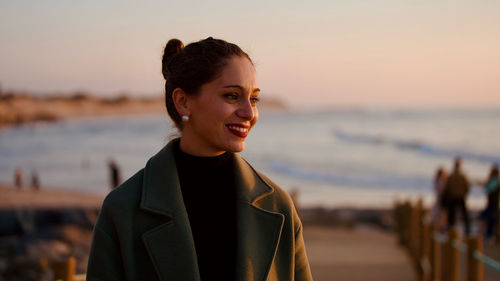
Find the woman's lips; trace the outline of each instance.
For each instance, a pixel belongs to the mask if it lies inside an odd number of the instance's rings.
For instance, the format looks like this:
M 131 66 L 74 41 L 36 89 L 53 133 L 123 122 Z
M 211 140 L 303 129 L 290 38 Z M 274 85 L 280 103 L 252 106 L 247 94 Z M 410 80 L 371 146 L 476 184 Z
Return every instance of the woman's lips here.
M 247 126 L 235 124 L 228 124 L 226 126 L 231 133 L 239 137 L 243 138 L 247 137 L 249 131 L 249 127 Z

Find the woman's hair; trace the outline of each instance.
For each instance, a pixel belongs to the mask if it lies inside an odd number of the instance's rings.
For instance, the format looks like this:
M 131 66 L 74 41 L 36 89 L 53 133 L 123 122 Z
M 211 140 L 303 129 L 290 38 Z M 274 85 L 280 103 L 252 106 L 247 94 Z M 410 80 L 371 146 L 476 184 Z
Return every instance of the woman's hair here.
M 178 129 L 182 130 L 183 126 L 181 117 L 177 111 L 173 99 L 172 94 L 175 89 L 179 88 L 189 95 L 197 95 L 202 85 L 216 79 L 220 74 L 230 58 L 234 56 L 246 57 L 250 62 L 252 62 L 249 56 L 238 46 L 220 39 L 215 39 L 209 36 L 209 38 L 188 44 L 185 48 L 181 41 L 177 39 L 173 39 L 169 40 L 165 47 L 162 62 L 162 72 L 166 81 L 165 86 L 165 102 L 168 113 Z

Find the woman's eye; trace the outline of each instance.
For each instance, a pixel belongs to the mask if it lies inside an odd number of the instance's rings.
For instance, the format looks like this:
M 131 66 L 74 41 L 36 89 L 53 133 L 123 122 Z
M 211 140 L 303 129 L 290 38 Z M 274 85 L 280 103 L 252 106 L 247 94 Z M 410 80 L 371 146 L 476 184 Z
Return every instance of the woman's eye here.
M 252 97 L 250 98 L 251 102 L 251 103 L 256 104 L 260 101 L 260 98 L 258 97 Z
M 234 93 L 227 93 L 229 94 L 224 94 L 224 98 L 225 97 L 232 100 L 236 100 L 238 99 L 238 95 Z

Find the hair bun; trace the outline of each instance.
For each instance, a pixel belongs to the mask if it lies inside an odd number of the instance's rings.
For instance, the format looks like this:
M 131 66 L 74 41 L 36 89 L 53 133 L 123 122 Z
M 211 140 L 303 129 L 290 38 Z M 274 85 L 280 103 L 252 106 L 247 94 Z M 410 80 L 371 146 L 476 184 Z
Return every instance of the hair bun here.
M 178 39 L 170 39 L 165 46 L 162 61 L 162 72 L 165 79 L 167 79 L 167 69 L 168 71 L 167 65 L 170 60 L 178 53 L 184 48 L 184 44 Z

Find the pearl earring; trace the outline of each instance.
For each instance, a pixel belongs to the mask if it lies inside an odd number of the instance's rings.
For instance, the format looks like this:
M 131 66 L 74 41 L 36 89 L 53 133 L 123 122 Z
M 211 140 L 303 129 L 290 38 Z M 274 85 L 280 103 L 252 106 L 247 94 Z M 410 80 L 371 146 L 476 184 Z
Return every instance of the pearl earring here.
M 184 122 L 188 122 L 189 120 L 189 115 L 186 114 L 182 116 L 182 121 Z

